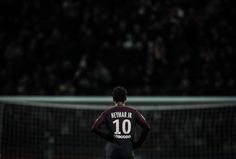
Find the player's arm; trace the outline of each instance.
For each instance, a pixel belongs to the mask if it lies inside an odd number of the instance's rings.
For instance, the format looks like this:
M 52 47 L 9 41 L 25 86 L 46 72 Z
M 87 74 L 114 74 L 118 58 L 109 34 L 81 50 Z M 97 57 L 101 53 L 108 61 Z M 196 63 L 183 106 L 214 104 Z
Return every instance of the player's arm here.
M 105 125 L 106 120 L 105 119 L 105 112 L 103 112 L 95 121 L 92 126 L 91 131 L 98 135 L 99 136 L 107 140 L 107 141 L 114 142 L 114 139 L 112 135 L 108 132 L 103 129 L 102 130 L 102 125 Z
M 139 124 L 142 128 L 141 136 L 140 137 L 137 142 L 133 143 L 134 148 L 137 148 L 141 146 L 145 140 L 147 136 L 149 131 L 150 131 L 150 126 L 142 115 L 141 115 L 137 110 L 135 115 L 137 124 Z

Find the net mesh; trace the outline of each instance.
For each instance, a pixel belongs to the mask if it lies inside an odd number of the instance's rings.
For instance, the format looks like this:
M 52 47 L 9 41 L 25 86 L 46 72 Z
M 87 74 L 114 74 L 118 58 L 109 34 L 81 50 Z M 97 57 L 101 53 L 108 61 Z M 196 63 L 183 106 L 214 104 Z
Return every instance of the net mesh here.
M 103 111 L 104 107 L 84 105 L 69 106 L 62 105 L 31 103 L 12 103 L 0 102 L 0 147 L 1 159 L 80 159 L 103 159 L 105 154 L 104 150 L 106 142 L 90 132 L 91 125 L 98 115 Z M 236 106 L 232 104 L 221 105 L 222 106 L 198 106 L 190 107 L 186 106 L 180 107 L 173 106 L 167 107 L 144 107 L 146 106 L 136 108 L 144 115 L 151 126 L 151 131 L 147 139 L 142 147 L 135 151 L 137 159 L 216 159 L 231 159 L 236 158 Z

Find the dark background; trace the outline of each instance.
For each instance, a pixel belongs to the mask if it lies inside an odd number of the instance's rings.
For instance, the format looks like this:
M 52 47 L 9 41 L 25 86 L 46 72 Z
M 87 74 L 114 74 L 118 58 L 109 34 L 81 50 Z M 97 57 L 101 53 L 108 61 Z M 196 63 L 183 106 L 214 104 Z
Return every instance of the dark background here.
M 128 89 L 129 95 L 236 95 L 235 71 L 235 24 L 235 8 L 232 4 L 233 0 L 126 0 L 49 0 L 45 1 L 39 0 L 0 0 L 0 7 L 0 91 L 0 95 L 109 95 L 113 86 L 122 85 Z

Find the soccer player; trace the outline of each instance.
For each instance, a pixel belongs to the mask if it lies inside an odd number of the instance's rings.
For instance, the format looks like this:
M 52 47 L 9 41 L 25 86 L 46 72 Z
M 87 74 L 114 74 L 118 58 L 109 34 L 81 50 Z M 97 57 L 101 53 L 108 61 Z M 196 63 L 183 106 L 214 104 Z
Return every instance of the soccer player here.
M 150 129 L 150 127 L 143 116 L 136 110 L 132 108 L 125 105 L 127 96 L 127 90 L 123 87 L 115 87 L 112 92 L 113 98 L 115 105 L 112 107 L 106 110 L 97 118 L 92 127 L 92 131 L 101 137 L 109 141 L 106 147 L 106 159 L 134 159 L 134 155 L 133 150 L 139 148 L 145 140 Z M 140 125 L 142 128 L 142 132 L 138 140 L 134 141 L 135 128 L 136 124 Z

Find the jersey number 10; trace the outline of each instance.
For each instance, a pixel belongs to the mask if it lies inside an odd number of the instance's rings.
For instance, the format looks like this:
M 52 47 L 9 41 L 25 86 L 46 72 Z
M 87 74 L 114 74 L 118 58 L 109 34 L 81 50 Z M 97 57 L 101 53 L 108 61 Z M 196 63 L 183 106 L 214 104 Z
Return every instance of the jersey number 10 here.
M 126 119 L 121 123 L 122 125 L 121 124 L 122 128 L 122 134 L 129 134 L 131 131 L 131 121 L 127 119 Z M 121 120 L 117 119 L 113 121 L 113 124 L 115 124 L 116 131 L 113 133 L 117 135 L 120 134 L 121 134 L 120 127 L 120 121 Z

